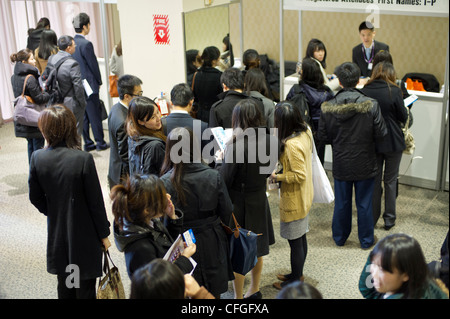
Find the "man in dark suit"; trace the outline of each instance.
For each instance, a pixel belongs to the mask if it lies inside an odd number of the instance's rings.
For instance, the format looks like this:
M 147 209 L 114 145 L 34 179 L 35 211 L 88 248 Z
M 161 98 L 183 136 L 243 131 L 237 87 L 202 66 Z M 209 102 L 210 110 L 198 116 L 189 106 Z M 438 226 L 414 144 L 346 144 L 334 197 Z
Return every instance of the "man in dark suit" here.
M 128 146 L 128 137 L 125 124 L 127 116 L 129 102 L 136 96 L 140 96 L 144 93 L 141 86 L 142 82 L 138 77 L 131 75 L 123 75 L 118 80 L 118 84 L 119 102 L 112 107 L 108 117 L 108 127 L 110 143 L 110 156 L 108 176 L 109 187 L 111 188 L 121 182 L 122 178 L 129 173 Z
M 191 111 L 194 100 L 194 96 L 190 87 L 186 83 L 181 83 L 174 86 L 171 92 L 171 101 L 173 108 L 170 114 L 163 120 L 164 131 L 167 136 L 174 128 L 181 127 L 185 127 L 191 129 L 197 139 L 202 150 L 212 139 L 212 135 L 209 131 L 207 122 L 192 118 L 188 113 Z
M 232 113 L 235 106 L 238 102 L 244 99 L 255 99 L 262 114 L 265 114 L 264 105 L 261 99 L 254 97 L 252 97 L 244 93 L 244 77 L 242 71 L 236 68 L 228 68 L 221 74 L 221 82 L 224 92 L 223 92 L 217 96 L 221 99 L 212 105 L 210 112 L 209 127 L 211 128 L 220 126 L 225 129 L 232 128 Z
M 109 148 L 109 145 L 105 142 L 104 137 L 101 114 L 102 114 L 99 96 L 99 88 L 102 83 L 99 67 L 92 43 L 84 37 L 90 32 L 90 17 L 85 13 L 79 13 L 73 20 L 73 25 L 77 34 L 73 37 L 77 48 L 73 56 L 79 63 L 83 80 L 86 80 L 92 90 L 92 94 L 87 97 L 87 102 L 83 128 L 84 150 L 89 151 L 96 149 L 100 151 Z M 90 126 L 91 126 L 96 144 L 96 146 L 90 137 Z
M 354 47 L 352 51 L 352 62 L 358 65 L 360 69 L 362 77 L 366 78 L 371 76 L 373 67 L 373 61 L 376 54 L 380 51 L 384 50 L 389 52 L 389 47 L 387 44 L 373 40 L 376 32 L 374 28 L 373 24 L 368 21 L 365 21 L 360 24 L 359 29 L 359 33 L 362 43 Z

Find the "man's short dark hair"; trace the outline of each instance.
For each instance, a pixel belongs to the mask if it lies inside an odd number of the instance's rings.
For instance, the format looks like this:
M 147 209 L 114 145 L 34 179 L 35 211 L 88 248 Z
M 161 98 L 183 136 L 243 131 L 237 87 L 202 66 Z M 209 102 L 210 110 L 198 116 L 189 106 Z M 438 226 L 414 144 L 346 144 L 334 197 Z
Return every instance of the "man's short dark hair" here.
M 360 76 L 360 70 L 358 66 L 354 63 L 350 62 L 345 62 L 336 68 L 335 73 L 339 80 L 341 84 L 344 88 L 354 88 L 358 84 Z
M 119 99 L 123 100 L 124 99 L 124 95 L 127 94 L 132 95 L 134 92 L 136 86 L 142 85 L 142 81 L 137 77 L 133 75 L 129 75 L 128 74 L 121 76 L 118 80 L 117 84 L 119 96 Z
M 65 51 L 66 50 L 68 46 L 72 45 L 73 39 L 74 38 L 68 35 L 64 35 L 60 37 L 57 42 L 58 48 L 63 51 Z
M 180 84 L 175 85 L 171 91 L 170 96 L 171 94 L 171 101 L 174 106 L 179 106 L 184 107 L 188 106 L 189 102 L 193 99 L 194 99 L 194 96 L 191 89 L 188 85 L 184 83 L 180 83 Z
M 222 74 L 220 79 L 221 83 L 226 85 L 229 89 L 233 90 L 238 89 L 243 90 L 244 88 L 244 77 L 242 73 L 242 71 L 237 68 L 232 67 L 225 70 Z
M 369 30 L 374 31 L 374 29 L 375 29 L 373 24 L 372 23 L 368 21 L 366 21 L 362 22 L 359 26 L 359 32 L 363 31 L 361 30 L 367 30 L 365 29 Z
M 90 19 L 88 15 L 85 13 L 80 13 L 76 16 L 75 16 L 72 22 L 73 25 L 76 33 L 81 33 L 83 29 L 83 26 L 87 25 L 90 23 Z

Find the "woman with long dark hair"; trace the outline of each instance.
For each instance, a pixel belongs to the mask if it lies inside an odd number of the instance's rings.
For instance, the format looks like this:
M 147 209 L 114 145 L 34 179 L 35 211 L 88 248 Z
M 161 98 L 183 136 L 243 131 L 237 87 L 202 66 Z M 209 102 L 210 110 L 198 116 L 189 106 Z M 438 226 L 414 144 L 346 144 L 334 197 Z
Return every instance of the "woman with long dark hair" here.
M 258 68 L 252 68 L 247 71 L 245 75 L 244 82 L 244 89 L 246 93 L 250 96 L 255 97 L 261 99 L 264 105 L 264 117 L 268 128 L 273 128 L 274 124 L 274 114 L 275 104 L 270 97 L 271 95 L 268 88 L 265 76 L 262 70 Z
M 305 58 L 312 58 L 318 65 L 321 73 L 324 79 L 324 84 L 328 87 L 333 91 L 336 91 L 340 89 L 339 81 L 334 74 L 331 79 L 329 79 L 325 70 L 327 67 L 326 61 L 327 55 L 327 51 L 325 45 L 321 40 L 313 38 L 308 43 L 306 51 Z
M 400 124 L 406 122 L 408 117 L 408 112 L 404 104 L 402 92 L 400 88 L 396 85 L 396 75 L 395 70 L 392 64 L 388 62 L 380 62 L 374 67 L 371 77 L 362 90 L 366 95 L 377 100 L 389 134 L 381 140 L 377 141 L 376 147 L 376 151 L 378 170 L 375 180 L 373 196 L 373 208 L 374 224 L 375 226 L 381 214 L 382 182 L 384 186 L 385 207 L 383 215 L 384 223 L 384 227 L 387 231 L 395 225 L 396 217 L 396 205 L 398 174 L 403 151 L 406 147 L 402 130 Z
M 49 57 L 54 54 L 58 53 L 57 39 L 57 35 L 53 30 L 49 29 L 50 30 L 44 29 L 41 35 L 41 39 L 38 48 L 34 52 L 36 60 L 36 66 L 38 69 L 40 74 L 42 75 L 47 65 Z
M 286 285 L 295 281 L 304 279 L 303 270 L 308 250 L 306 234 L 309 230 L 308 214 L 312 205 L 313 195 L 312 170 L 312 156 L 313 140 L 311 132 L 303 120 L 299 111 L 293 104 L 287 101 L 281 101 L 275 109 L 275 125 L 280 145 L 280 162 L 282 166 L 282 172 L 272 174 L 271 180 L 275 182 L 281 182 L 279 211 L 280 215 L 280 236 L 288 240 L 291 251 L 290 259 L 291 267 L 291 274 L 278 274 L 277 278 L 282 282 L 276 282 L 272 285 L 279 290 Z
M 137 96 L 129 103 L 128 112 L 126 123 L 128 138 L 128 149 L 130 176 L 134 174 L 154 174 L 159 176 L 165 154 L 165 145 L 166 137 L 164 134 L 159 109 L 156 103 L 148 97 Z
M 108 237 L 110 233 L 109 222 L 106 213 L 102 192 L 93 157 L 90 153 L 81 151 L 80 137 L 77 133 L 76 119 L 72 111 L 62 105 L 54 105 L 45 109 L 39 117 L 38 126 L 47 142 L 47 147 L 34 152 L 31 158 L 29 181 L 29 195 L 31 203 L 43 214 L 47 217 L 48 232 L 47 253 L 47 271 L 58 276 L 58 298 L 84 298 L 95 299 L 96 278 L 102 276 L 102 248 L 107 249 L 111 246 Z M 78 271 L 80 282 L 79 288 L 71 288 L 66 285 L 72 273 L 68 269 L 74 270 L 74 266 Z
M 233 209 L 226 186 L 219 172 L 201 162 L 201 150 L 190 129 L 178 127 L 172 130 L 167 137 L 166 153 L 161 178 L 177 209 L 182 211 L 184 215 L 183 232 L 192 228 L 198 248 L 193 258 L 198 264 L 193 274 L 194 278 L 217 298 L 228 289 L 228 281 L 234 279 L 230 260 L 228 239 L 221 223 L 228 224 Z M 216 258 L 211 258 L 212 254 Z
M 234 66 L 234 57 L 233 48 L 231 43 L 229 34 L 227 34 L 223 39 L 222 44 L 223 42 L 223 52 L 220 57 L 217 67 L 222 72 L 226 70 L 226 69 Z
M 28 31 L 27 48 L 34 52 L 34 51 L 39 45 L 41 37 L 43 30 L 47 30 L 50 29 L 50 22 L 48 18 L 44 17 L 41 17 L 37 23 L 35 28 L 30 28 Z
M 318 156 L 322 164 L 324 163 L 325 151 L 325 144 L 320 141 L 317 135 L 322 103 L 327 101 L 333 98 L 333 94 L 329 87 L 325 85 L 324 77 L 320 71 L 319 65 L 313 58 L 306 58 L 302 60 L 301 75 L 299 79 L 299 84 L 294 85 L 289 92 L 286 99 L 294 101 L 297 94 L 304 94 L 308 103 L 309 111 L 309 116 L 312 118 L 310 123 L 314 138 Z
M 261 299 L 262 295 L 260 291 L 260 280 L 263 267 L 263 256 L 269 255 L 269 246 L 275 243 L 274 233 L 269 205 L 266 193 L 266 185 L 267 179 L 275 168 L 278 156 L 278 144 L 276 138 L 269 134 L 268 130 L 264 125 L 264 120 L 256 102 L 252 99 L 245 99 L 236 104 L 232 114 L 232 120 L 233 136 L 226 146 L 223 156 L 222 164 L 218 167 L 228 189 L 234 209 L 234 214 L 239 225 L 260 235 L 257 240 L 257 263 L 251 271 L 251 282 L 247 292 L 243 294 L 245 275 L 235 273 L 234 288 L 235 298 Z M 259 154 L 269 154 L 269 158 L 264 159 Z M 234 222 L 230 221 L 229 227 L 235 228 Z M 276 158 L 271 162 L 270 157 Z

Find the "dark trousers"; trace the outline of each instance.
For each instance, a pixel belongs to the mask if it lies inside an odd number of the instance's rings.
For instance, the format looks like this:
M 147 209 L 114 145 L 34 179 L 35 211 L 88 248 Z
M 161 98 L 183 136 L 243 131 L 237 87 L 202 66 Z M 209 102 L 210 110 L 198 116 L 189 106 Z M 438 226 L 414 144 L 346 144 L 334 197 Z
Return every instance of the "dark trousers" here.
M 353 185 L 355 190 L 355 200 L 357 211 L 358 237 L 362 248 L 368 248 L 373 244 L 374 240 L 373 207 L 373 198 L 374 178 L 358 181 L 342 181 L 334 178 L 335 204 L 332 225 L 332 235 L 335 242 L 338 246 L 344 245 L 351 232 L 352 220 L 352 203 Z
M 100 103 L 99 94 L 97 93 L 92 93 L 86 101 L 87 102 L 86 106 L 84 119 L 83 126 L 83 136 L 85 147 L 91 147 L 95 144 L 90 137 L 90 127 L 91 127 L 97 147 L 105 147 L 106 143 L 104 139 L 104 135 L 101 116 L 102 114 Z
M 375 226 L 381 214 L 381 202 L 383 190 L 382 187 L 382 181 L 384 186 L 384 192 L 385 206 L 383 216 L 385 226 L 392 226 L 395 224 L 396 216 L 396 201 L 397 193 L 399 168 L 402 156 L 402 151 L 398 152 L 390 153 L 378 153 L 377 156 L 378 173 L 375 179 L 373 198 L 373 212 L 374 226 Z
M 28 146 L 28 161 L 30 164 L 31 158 L 31 156 L 33 152 L 40 149 L 44 147 L 45 143 L 45 139 L 43 138 L 27 138 Z
M 66 279 L 68 275 L 64 274 L 65 275 L 57 275 L 58 283 L 57 291 L 58 293 L 58 299 L 96 299 L 96 278 L 84 280 L 80 280 L 80 288 L 68 288 L 66 284 Z

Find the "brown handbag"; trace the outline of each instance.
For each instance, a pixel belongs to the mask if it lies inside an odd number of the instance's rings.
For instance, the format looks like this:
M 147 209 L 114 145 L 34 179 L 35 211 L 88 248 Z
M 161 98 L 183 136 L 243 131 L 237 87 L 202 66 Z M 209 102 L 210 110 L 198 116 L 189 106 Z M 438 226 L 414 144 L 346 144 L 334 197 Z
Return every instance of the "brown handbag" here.
M 103 250 L 104 260 L 103 271 L 106 275 L 99 281 L 99 285 L 97 291 L 97 299 L 126 299 L 123 285 L 120 274 L 117 267 L 114 264 L 109 254 L 108 250 Z M 108 259 L 110 260 L 113 266 L 111 269 Z
M 111 97 L 119 97 L 118 89 L 117 84 L 118 80 L 118 76 L 116 75 L 110 75 L 109 78 L 109 92 Z

